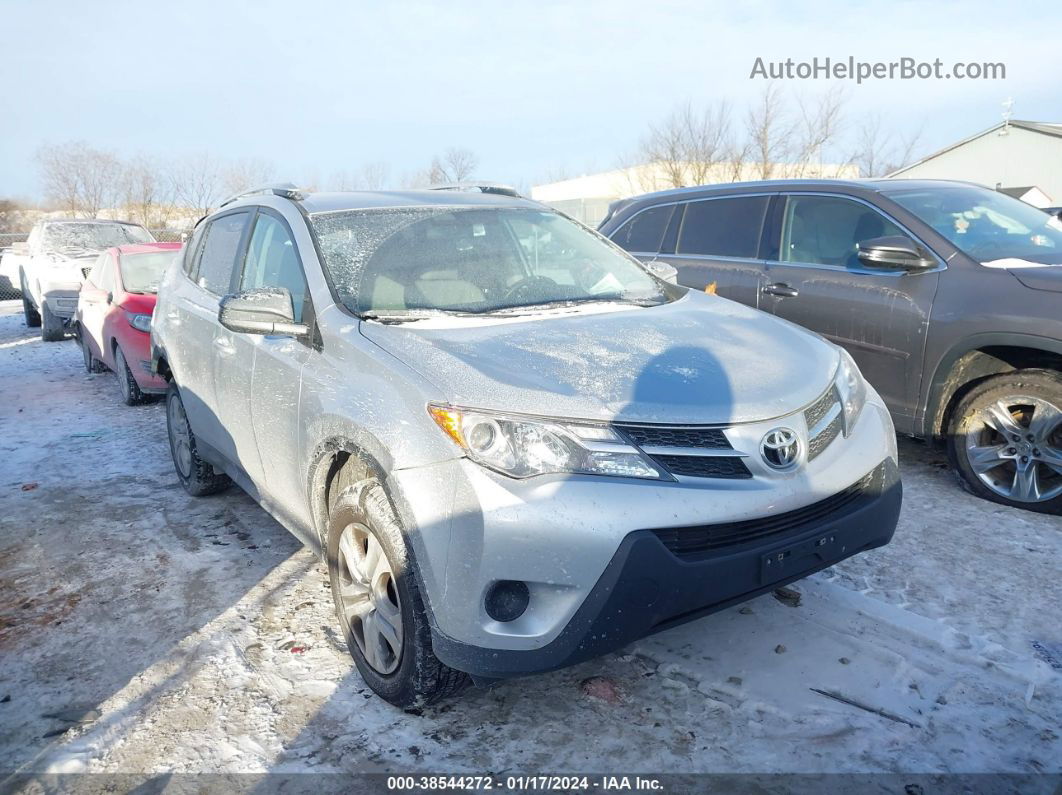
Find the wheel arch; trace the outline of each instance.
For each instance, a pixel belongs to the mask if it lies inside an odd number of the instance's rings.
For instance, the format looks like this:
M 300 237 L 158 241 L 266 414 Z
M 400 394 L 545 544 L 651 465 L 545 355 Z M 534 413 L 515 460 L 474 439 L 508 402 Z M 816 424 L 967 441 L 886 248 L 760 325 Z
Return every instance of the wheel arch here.
M 922 426 L 922 436 L 936 438 L 944 435 L 953 408 L 971 388 L 988 377 L 1021 369 L 1034 368 L 1062 371 L 1062 340 L 1020 333 L 987 333 L 972 336 L 955 345 L 939 362 L 931 379 Z

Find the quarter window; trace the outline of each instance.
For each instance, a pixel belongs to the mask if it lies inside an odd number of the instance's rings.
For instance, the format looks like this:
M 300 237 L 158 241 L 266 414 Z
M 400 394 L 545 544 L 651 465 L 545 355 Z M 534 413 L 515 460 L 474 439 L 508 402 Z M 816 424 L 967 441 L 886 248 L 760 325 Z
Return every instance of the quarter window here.
M 855 268 L 862 267 L 858 257 L 858 244 L 869 239 L 891 235 L 905 235 L 903 231 L 879 212 L 863 203 L 844 198 L 817 196 L 789 196 L 784 216 L 780 257 L 782 262 L 816 264 Z
M 660 251 L 661 242 L 676 205 L 666 205 L 648 209 L 638 213 L 615 232 L 611 239 L 625 250 L 633 252 L 654 253 Z
M 229 292 L 232 276 L 243 232 L 246 225 L 248 213 L 244 212 L 222 216 L 210 222 L 204 232 L 204 240 L 199 261 L 197 281 L 199 286 L 219 296 Z
M 690 202 L 686 207 L 676 253 L 753 259 L 757 256 L 762 228 L 769 196 L 749 196 L 706 200 Z
M 240 286 L 240 291 L 263 287 L 285 287 L 291 294 L 295 323 L 301 323 L 306 293 L 306 282 L 293 240 L 285 225 L 280 220 L 261 212 L 257 218 L 247 253 Z

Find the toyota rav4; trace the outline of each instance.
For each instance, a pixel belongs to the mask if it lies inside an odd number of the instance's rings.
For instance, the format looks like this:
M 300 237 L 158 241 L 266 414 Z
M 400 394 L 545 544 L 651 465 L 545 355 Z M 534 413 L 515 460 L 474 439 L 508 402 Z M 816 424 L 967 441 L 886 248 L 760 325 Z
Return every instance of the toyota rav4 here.
M 177 476 L 193 496 L 217 492 L 234 481 L 327 561 L 335 607 L 356 665 L 371 689 L 395 705 L 426 703 L 458 690 L 469 679 L 485 681 L 560 668 L 760 594 L 891 540 L 901 504 L 894 430 L 888 411 L 845 352 L 814 334 L 731 301 L 664 282 L 614 244 L 568 218 L 505 188 L 311 195 L 280 186 L 239 196 L 202 221 L 161 284 L 152 330 L 154 370 L 168 380 L 168 433 Z

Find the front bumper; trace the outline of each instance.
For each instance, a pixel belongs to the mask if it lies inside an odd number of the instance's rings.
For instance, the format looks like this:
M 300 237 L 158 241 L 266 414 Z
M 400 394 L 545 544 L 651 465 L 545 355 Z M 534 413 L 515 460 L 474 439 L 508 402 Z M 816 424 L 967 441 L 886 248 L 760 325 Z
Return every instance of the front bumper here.
M 41 289 L 43 301 L 54 315 L 68 321 L 72 320 L 76 313 L 81 285 L 75 282 L 68 282 L 48 283 L 42 282 Z
M 622 568 L 624 580 L 647 580 L 625 562 L 636 542 L 636 556 L 649 556 L 645 544 L 659 546 L 680 573 L 692 566 L 703 576 L 724 583 L 716 559 L 693 562 L 676 558 L 650 531 L 722 525 L 787 516 L 839 494 L 887 461 L 896 466 L 896 438 L 887 410 L 873 389 L 851 436 L 838 438 L 816 457 L 790 472 L 772 472 L 754 457 L 746 458 L 753 477 L 735 480 L 694 478 L 671 482 L 588 476 L 544 476 L 517 481 L 491 472 L 463 457 L 415 468 L 393 468 L 387 478 L 414 553 L 439 657 L 479 676 L 510 675 L 564 665 L 574 652 L 571 638 L 588 632 L 587 609 L 595 616 L 605 608 L 586 608 L 618 585 L 608 579 Z M 759 592 L 757 581 L 727 583 L 724 593 L 709 595 L 679 589 L 665 611 L 654 598 L 652 621 L 637 619 L 617 644 L 659 628 L 657 624 L 678 615 L 707 611 Z M 516 620 L 499 623 L 486 614 L 485 597 L 499 580 L 519 580 L 528 586 L 531 606 Z M 755 450 L 761 438 L 782 421 L 806 439 L 808 431 L 801 414 L 728 428 L 727 435 L 740 449 Z M 896 521 L 886 515 L 869 545 L 887 542 Z M 868 545 L 854 538 L 839 545 L 844 547 L 823 566 Z M 771 537 L 754 546 L 761 552 L 781 538 Z M 815 527 L 796 527 L 792 530 L 812 533 Z M 727 560 L 725 569 L 733 570 L 738 560 Z M 526 662 L 491 663 L 502 658 Z
M 887 459 L 869 475 L 862 494 L 835 512 L 773 534 L 767 542 L 738 544 L 719 554 L 703 553 L 692 558 L 674 553 L 654 530 L 638 530 L 626 536 L 593 589 L 560 634 L 546 646 L 529 650 L 492 649 L 462 643 L 439 633 L 433 635 L 434 652 L 446 665 L 483 679 L 498 679 L 565 667 L 614 650 L 640 638 L 729 607 L 830 566 L 852 555 L 887 544 L 893 536 L 901 507 L 902 489 L 895 461 Z

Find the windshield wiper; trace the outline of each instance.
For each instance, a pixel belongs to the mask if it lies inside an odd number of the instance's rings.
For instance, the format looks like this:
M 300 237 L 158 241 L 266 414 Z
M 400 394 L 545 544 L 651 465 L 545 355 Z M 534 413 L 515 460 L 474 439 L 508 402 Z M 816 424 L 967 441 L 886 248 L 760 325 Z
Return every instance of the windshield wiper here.
M 563 308 L 595 303 L 616 304 L 627 304 L 645 307 L 654 306 L 660 302 L 650 299 L 640 299 L 617 297 L 587 297 L 572 299 L 560 299 L 535 303 L 522 304 L 485 311 L 479 314 L 500 315 L 519 314 L 555 308 Z
M 421 309 L 393 310 L 374 310 L 363 312 L 358 315 L 362 320 L 371 320 L 387 324 L 396 324 L 434 318 L 459 316 L 463 317 L 474 316 L 480 313 L 463 311 L 431 309 L 425 308 Z

